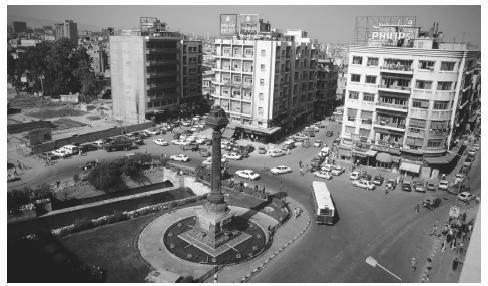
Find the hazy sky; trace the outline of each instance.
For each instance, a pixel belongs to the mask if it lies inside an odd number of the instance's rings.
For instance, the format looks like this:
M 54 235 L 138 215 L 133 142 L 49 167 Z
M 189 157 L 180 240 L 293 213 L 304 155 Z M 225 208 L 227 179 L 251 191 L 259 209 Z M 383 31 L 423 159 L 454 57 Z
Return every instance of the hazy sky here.
M 8 6 L 7 12 L 9 16 L 19 16 L 57 21 L 72 19 L 76 22 L 101 27 L 129 28 L 138 27 L 139 16 L 146 16 L 157 17 L 168 23 L 170 30 L 178 30 L 184 33 L 211 34 L 218 35 L 219 13 L 258 13 L 264 20 L 269 20 L 273 28 L 285 29 L 290 28 L 302 28 L 309 32 L 310 37 L 329 42 L 351 42 L 353 38 L 355 16 L 361 16 L 368 15 L 417 16 L 417 24 L 425 29 L 431 28 L 433 21 L 440 22 L 440 31 L 444 31 L 445 39 L 451 40 L 454 36 L 458 41 L 463 37 L 475 44 L 479 45 L 481 41 L 481 6 L 351 6 L 241 6 L 187 6 Z

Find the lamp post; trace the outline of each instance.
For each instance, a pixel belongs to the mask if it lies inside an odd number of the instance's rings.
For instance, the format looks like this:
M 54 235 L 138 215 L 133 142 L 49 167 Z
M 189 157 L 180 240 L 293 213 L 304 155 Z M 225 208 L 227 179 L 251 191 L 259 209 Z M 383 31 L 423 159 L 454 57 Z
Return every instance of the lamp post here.
M 392 272 L 381 265 L 372 257 L 370 256 L 368 256 L 365 261 L 368 264 L 373 267 L 379 266 L 380 268 L 384 270 L 388 273 L 393 276 L 401 282 L 402 282 L 402 279 L 396 275 L 392 273 Z

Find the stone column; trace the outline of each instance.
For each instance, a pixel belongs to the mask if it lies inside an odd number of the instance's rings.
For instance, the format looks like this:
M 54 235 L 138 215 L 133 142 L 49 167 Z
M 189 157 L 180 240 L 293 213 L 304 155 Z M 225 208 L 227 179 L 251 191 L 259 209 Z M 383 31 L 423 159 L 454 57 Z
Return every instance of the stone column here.
M 224 197 L 221 191 L 221 134 L 219 129 L 215 128 L 212 133 L 212 173 L 211 188 L 211 192 L 208 196 L 208 201 L 215 204 L 222 203 L 224 198 Z

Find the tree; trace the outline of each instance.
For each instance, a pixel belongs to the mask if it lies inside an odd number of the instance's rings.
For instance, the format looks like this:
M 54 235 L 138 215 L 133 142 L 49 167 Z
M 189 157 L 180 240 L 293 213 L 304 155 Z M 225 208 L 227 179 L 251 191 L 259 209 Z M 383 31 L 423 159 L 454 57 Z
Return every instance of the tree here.
M 96 83 L 96 78 L 91 66 L 92 60 L 88 54 L 87 55 L 86 49 L 83 47 L 76 50 L 73 54 L 72 59 L 77 66 L 73 71 L 73 74 L 77 79 L 80 83 L 81 87 L 81 101 L 87 103 L 91 101 L 97 97 L 98 89 Z
M 54 98 L 59 98 L 61 94 L 67 94 L 71 92 L 79 90 L 80 86 L 79 82 L 75 78 L 72 72 L 77 66 L 71 59 L 75 44 L 68 39 L 62 38 L 54 43 L 50 49 L 45 61 L 46 65 L 46 69 L 44 85 L 44 89 L 46 94 Z
M 16 62 L 11 53 L 11 51 L 7 51 L 7 72 L 8 80 L 9 82 L 13 82 L 15 77 L 16 69 Z
M 144 184 L 145 182 L 149 182 L 149 180 L 147 176 L 143 173 L 143 166 L 140 161 L 135 158 L 126 158 L 125 162 L 124 163 L 121 167 L 121 172 L 130 178 L 130 179 L 139 184 Z
M 127 188 L 121 177 L 122 173 L 118 164 L 117 160 L 113 162 L 108 162 L 104 161 L 100 164 L 94 167 L 87 177 L 88 182 L 97 189 L 106 192 L 112 192 L 123 189 Z

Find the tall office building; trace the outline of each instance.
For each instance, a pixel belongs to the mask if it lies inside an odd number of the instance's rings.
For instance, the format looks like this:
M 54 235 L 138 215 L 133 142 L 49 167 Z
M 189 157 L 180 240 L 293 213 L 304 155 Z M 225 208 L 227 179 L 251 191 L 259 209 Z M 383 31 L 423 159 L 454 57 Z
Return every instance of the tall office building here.
M 317 101 L 314 105 L 314 117 L 316 120 L 320 120 L 333 115 L 336 102 L 336 92 L 338 84 L 338 79 L 339 67 L 330 59 L 327 60 L 323 59 L 318 59 L 317 80 L 318 89 L 317 96 Z
M 197 111 L 201 96 L 201 41 L 186 41 L 178 32 L 170 32 L 165 30 L 165 25 L 158 24 L 159 19 L 144 17 L 141 21 L 141 29 L 136 31 L 123 31 L 120 36 L 110 36 L 110 61 L 113 109 L 113 119 L 121 120 L 128 124 L 138 124 L 152 119 L 158 121 L 190 114 Z
M 27 31 L 27 27 L 26 22 L 14 21 L 13 21 L 12 25 L 13 29 L 13 33 L 19 34 L 21 33 L 25 33 Z
M 239 15 L 239 29 L 236 29 L 238 16 L 235 14 L 221 15 L 221 38 L 215 40 L 215 79 L 212 83 L 213 87 L 212 97 L 215 105 L 220 105 L 228 113 L 230 122 L 229 126 L 230 130 L 229 137 L 236 133 L 238 137 L 255 139 L 261 141 L 273 141 L 281 135 L 312 119 L 313 105 L 317 90 L 317 63 L 313 46 L 304 30 L 289 30 L 284 34 L 272 32 L 268 22 L 265 26 L 262 21 L 258 21 L 258 15 Z
M 57 23 L 53 25 L 53 32 L 56 40 L 57 40 L 61 38 L 67 38 L 76 43 L 78 39 L 78 35 L 77 24 L 71 20 L 66 20 L 62 23 Z
M 342 131 L 342 141 L 339 152 L 341 158 L 374 165 L 378 164 L 388 167 L 392 167 L 413 176 L 420 175 L 429 177 L 434 169 L 444 173 L 452 167 L 465 147 L 459 138 L 464 132 L 471 113 L 472 78 L 480 52 L 467 49 L 466 43 L 443 43 L 436 26 L 428 32 L 423 32 L 411 25 L 398 25 L 398 29 L 408 27 L 408 31 L 400 32 L 381 31 L 370 33 L 373 37 L 367 45 L 349 47 L 349 63 Z M 396 26 L 396 24 L 382 24 L 379 28 Z M 411 38 L 406 41 L 401 36 Z

